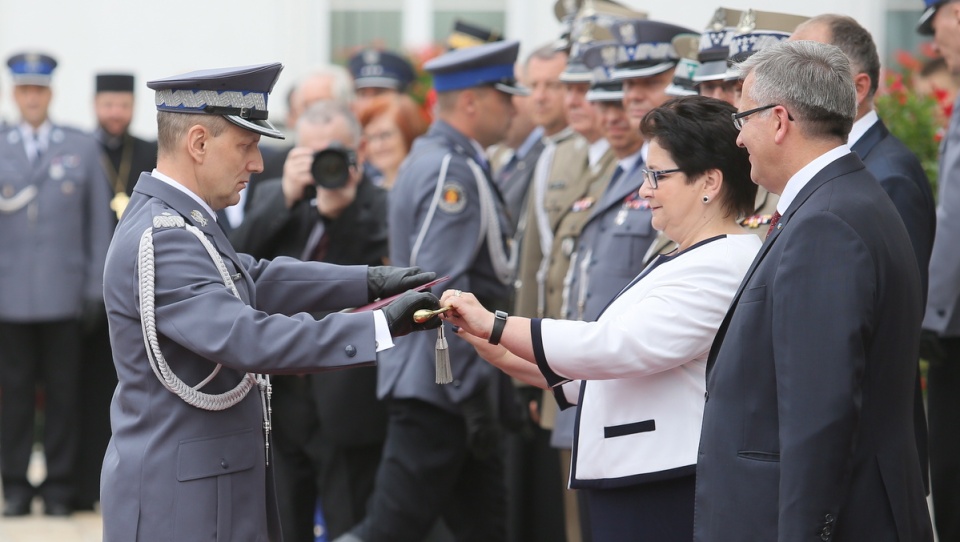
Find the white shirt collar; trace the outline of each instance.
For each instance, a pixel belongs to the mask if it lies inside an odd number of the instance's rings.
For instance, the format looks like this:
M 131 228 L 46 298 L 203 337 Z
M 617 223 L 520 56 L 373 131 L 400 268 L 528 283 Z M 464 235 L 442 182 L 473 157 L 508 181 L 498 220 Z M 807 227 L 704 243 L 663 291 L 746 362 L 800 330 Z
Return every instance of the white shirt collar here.
M 851 152 L 847 145 L 843 144 L 827 152 L 812 161 L 797 172 L 788 180 L 777 204 L 777 210 L 781 215 L 785 213 L 794 199 L 804 186 L 818 173 L 829 164 L 846 155 Z
M 856 144 L 859 140 L 875 123 L 879 121 L 879 118 L 875 110 L 872 110 L 854 123 L 849 134 L 847 145 L 851 147 Z
M 596 166 L 609 148 L 609 143 L 605 138 L 601 137 L 589 145 L 588 152 L 588 163 L 590 167 Z
M 177 181 L 155 169 L 151 172 L 151 176 L 169 185 L 182 192 L 190 197 L 204 208 L 214 221 L 217 221 L 217 215 L 207 203 L 203 201 L 200 197 Z

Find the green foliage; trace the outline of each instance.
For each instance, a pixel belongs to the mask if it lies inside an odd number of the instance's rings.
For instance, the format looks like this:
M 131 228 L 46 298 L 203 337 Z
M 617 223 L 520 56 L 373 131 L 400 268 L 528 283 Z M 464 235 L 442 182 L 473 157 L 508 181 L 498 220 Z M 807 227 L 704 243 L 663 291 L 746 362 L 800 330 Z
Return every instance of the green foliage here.
M 886 91 L 876 97 L 875 106 L 878 113 L 891 132 L 916 154 L 929 178 L 934 194 L 937 194 L 938 159 L 940 132 L 941 125 L 938 115 L 940 107 L 936 98 L 930 95 L 923 96 L 912 91 L 908 83 L 911 73 L 905 76 L 898 74 L 888 77 L 888 85 Z

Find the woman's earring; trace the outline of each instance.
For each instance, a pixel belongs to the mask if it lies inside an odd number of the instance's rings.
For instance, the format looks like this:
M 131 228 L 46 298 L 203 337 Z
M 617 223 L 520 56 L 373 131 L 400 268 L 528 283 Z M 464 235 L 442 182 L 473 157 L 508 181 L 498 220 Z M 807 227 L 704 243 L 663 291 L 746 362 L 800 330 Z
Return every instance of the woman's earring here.
M 702 198 L 702 202 L 705 204 L 709 203 L 710 199 L 709 196 L 705 195 Z

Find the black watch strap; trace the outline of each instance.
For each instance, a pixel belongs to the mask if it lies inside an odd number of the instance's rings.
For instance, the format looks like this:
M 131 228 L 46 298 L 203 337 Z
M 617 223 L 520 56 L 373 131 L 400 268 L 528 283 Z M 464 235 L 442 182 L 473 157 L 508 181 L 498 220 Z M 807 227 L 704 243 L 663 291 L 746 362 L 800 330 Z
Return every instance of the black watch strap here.
M 503 332 L 508 316 L 506 312 L 497 309 L 494 314 L 495 318 L 492 330 L 488 340 L 489 344 L 495 345 L 499 344 Z

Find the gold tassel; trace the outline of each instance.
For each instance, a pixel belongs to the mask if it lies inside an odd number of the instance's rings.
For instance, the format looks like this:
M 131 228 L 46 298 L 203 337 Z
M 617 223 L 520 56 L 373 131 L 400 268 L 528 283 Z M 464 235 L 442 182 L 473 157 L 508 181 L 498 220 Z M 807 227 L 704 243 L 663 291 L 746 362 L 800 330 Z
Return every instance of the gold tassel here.
M 436 360 L 435 365 L 436 375 L 435 380 L 437 384 L 449 384 L 453 379 L 448 346 L 443 325 L 438 328 L 438 338 L 436 344 Z

